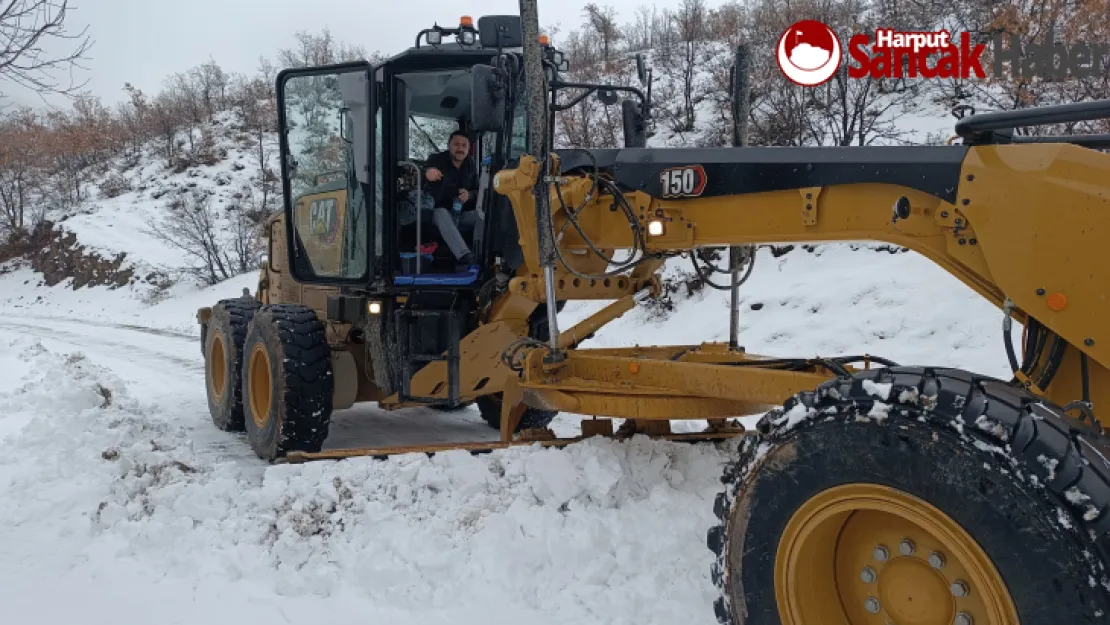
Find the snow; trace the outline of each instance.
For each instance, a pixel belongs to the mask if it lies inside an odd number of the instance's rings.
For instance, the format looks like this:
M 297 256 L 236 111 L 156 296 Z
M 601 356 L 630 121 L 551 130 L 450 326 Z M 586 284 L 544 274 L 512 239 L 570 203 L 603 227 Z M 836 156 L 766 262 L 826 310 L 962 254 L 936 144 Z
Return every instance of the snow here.
M 872 417 L 880 421 L 884 420 L 889 414 L 892 405 L 882 402 L 876 401 L 867 414 L 868 417 Z
M 774 425 L 784 431 L 789 431 L 812 416 L 815 413 L 804 404 L 799 402 L 786 411 L 774 421 Z
M 889 399 L 889 395 L 893 385 L 892 383 L 877 383 L 872 380 L 864 380 L 862 385 L 865 391 L 866 391 L 871 395 L 878 397 L 884 401 Z
M 1039 454 L 1037 457 L 1037 461 L 1041 463 L 1043 467 L 1047 470 L 1048 474 L 1047 478 L 1049 482 L 1055 480 L 1057 466 L 1060 462 L 1056 459 L 1051 459 L 1043 454 Z
M 394 622 L 538 622 L 632 623 L 711 622 L 711 613 L 689 618 L 690 605 L 710 606 L 712 586 L 705 580 L 711 553 L 698 544 L 710 522 L 723 454 L 714 447 L 656 443 L 641 437 L 627 444 L 594 440 L 563 450 L 520 448 L 477 457 L 461 452 L 301 465 L 268 466 L 249 456 L 242 441 L 207 427 L 199 367 L 174 367 L 189 342 L 162 336 L 164 360 L 126 364 L 134 355 L 91 344 L 92 358 L 66 349 L 66 340 L 12 333 L 6 323 L 0 331 L 0 348 L 5 364 L 18 364 L 24 375 L 0 394 L 7 453 L 0 461 L 0 495 L 20 505 L 0 508 L 0 551 L 8 555 L 0 572 L 0 602 L 43 623 L 63 622 L 89 610 L 100 615 L 98 622 L 144 622 L 142 612 L 125 606 L 124 588 L 175 607 L 195 595 L 199 601 L 172 613 L 183 623 L 210 616 L 227 623 L 264 596 L 263 613 L 308 614 L 314 609 Z M 44 601 L 42 586 L 48 578 L 51 594 L 65 592 L 67 602 Z M 138 335 L 122 346 L 138 351 L 148 338 Z
M 1009 435 L 1006 429 L 998 422 L 988 418 L 984 414 L 976 419 L 975 424 L 977 427 L 1004 442 L 1009 441 Z

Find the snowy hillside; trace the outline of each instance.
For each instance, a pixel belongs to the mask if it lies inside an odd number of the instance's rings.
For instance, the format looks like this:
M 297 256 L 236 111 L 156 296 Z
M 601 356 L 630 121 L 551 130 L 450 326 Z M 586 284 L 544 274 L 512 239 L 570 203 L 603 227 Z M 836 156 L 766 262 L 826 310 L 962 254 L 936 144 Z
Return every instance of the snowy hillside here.
M 262 162 L 270 169 L 277 160 L 276 134 L 267 132 L 251 135 L 234 112 L 225 111 L 214 116 L 213 120 L 192 131 L 190 142 L 207 142 L 199 158 L 170 163 L 158 154 L 160 146 L 147 145 L 137 157 L 120 158 L 109 164 L 106 175 L 87 183 L 89 199 L 73 209 L 47 212 L 46 218 L 57 223 L 62 230 L 75 234 L 79 243 L 89 251 L 105 257 L 126 254 L 126 262 L 141 274 L 155 270 L 177 281 L 189 268 L 204 268 L 207 262 L 196 254 L 204 243 L 182 235 L 173 215 L 190 212 L 212 217 L 207 233 L 195 227 L 187 234 L 193 237 L 211 234 L 213 246 L 223 249 L 228 261 L 227 274 L 234 275 L 241 260 L 235 247 L 238 241 L 253 238 L 247 216 L 263 212 L 262 195 L 267 194 L 266 208 L 273 211 L 277 204 L 272 180 L 263 188 L 259 181 Z M 249 257 L 242 260 L 251 271 L 257 267 L 257 247 L 256 243 Z
M 211 160 L 189 166 L 172 167 L 156 154 L 154 146 L 148 146 L 130 168 L 127 163 L 116 163 L 110 175 L 89 185 L 95 191 L 89 201 L 72 216 L 47 214 L 69 231 L 74 232 L 83 245 L 106 256 L 122 252 L 138 265 L 165 270 L 183 266 L 183 252 L 152 233 L 150 225 L 159 225 L 175 199 L 196 194 L 208 195 L 222 219 L 216 225 L 215 230 L 227 231 L 231 228 L 230 208 L 243 206 L 257 192 L 255 181 L 259 167 L 252 163 L 258 150 L 251 137 L 245 136 L 233 112 L 223 112 L 194 135 L 209 131 L 212 137 Z M 276 134 L 266 133 L 266 148 L 274 153 L 268 164 L 276 161 Z M 104 191 L 109 179 L 114 181 L 113 194 Z

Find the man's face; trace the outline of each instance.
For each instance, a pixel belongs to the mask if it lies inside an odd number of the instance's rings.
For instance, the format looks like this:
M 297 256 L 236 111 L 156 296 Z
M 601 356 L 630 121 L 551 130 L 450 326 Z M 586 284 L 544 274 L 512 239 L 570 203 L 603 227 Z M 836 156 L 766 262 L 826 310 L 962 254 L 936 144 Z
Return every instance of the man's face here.
M 469 140 L 462 136 L 454 136 L 449 143 L 449 149 L 453 158 L 457 162 L 461 161 L 469 156 Z

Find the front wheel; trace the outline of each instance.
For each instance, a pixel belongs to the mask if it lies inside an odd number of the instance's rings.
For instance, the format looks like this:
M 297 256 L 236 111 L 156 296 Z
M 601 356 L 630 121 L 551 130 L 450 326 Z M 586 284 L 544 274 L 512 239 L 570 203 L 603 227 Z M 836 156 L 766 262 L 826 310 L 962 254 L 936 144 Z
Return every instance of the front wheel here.
M 500 430 L 503 393 L 497 393 L 478 397 L 475 402 L 483 419 L 492 429 Z M 525 411 L 520 420 L 514 433 L 518 433 L 525 429 L 540 429 L 548 427 L 558 414 L 558 411 L 537 409 L 529 407 Z M 534 311 L 529 320 L 529 337 L 533 339 L 546 342 L 550 337 L 550 331 L 546 311 L 546 304 L 540 306 Z M 556 303 L 556 310 L 561 311 L 565 305 L 565 300 Z
M 492 429 L 500 430 L 503 393 L 497 393 L 479 397 L 475 401 L 479 409 L 482 418 Z M 554 419 L 558 415 L 558 411 L 544 410 L 528 407 L 522 416 L 516 428 L 514 434 L 526 429 L 539 429 L 547 427 Z
M 319 452 L 328 435 L 333 403 L 334 377 L 332 369 L 330 348 L 326 341 L 324 326 L 312 309 L 298 305 L 265 305 L 256 313 L 249 326 L 243 349 L 244 372 L 242 382 L 246 434 L 251 446 L 260 458 L 271 460 L 285 456 L 289 451 Z
M 1001 381 L 975 377 L 959 370 L 908 368 L 868 370 L 795 397 L 760 422 L 761 435 L 741 442 L 739 459 L 728 467 L 714 508 L 720 522 L 708 532 L 707 543 L 716 556 L 711 573 L 720 593 L 714 607 L 720 623 L 738 625 L 779 625 L 905 623 L 920 625 L 1039 625 L 1103 622 L 1110 613 L 1105 545 L 1110 523 L 1110 464 L 1092 447 L 1107 442 L 1088 430 L 1081 445 L 1075 424 L 1056 409 Z

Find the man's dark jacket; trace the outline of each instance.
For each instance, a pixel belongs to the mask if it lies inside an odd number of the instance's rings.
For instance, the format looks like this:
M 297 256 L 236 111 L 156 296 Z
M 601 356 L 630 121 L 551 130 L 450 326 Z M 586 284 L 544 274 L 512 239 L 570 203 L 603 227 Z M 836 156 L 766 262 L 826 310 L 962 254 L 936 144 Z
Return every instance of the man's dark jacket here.
M 444 176 L 438 181 L 432 182 L 425 179 L 421 181 L 426 190 L 435 200 L 435 206 L 450 209 L 458 195 L 460 189 L 467 189 L 469 194 L 468 201 L 463 205 L 463 210 L 471 210 L 475 209 L 478 184 L 478 173 L 472 157 L 467 157 L 460 166 L 456 169 L 449 151 L 432 154 L 426 161 L 425 172 L 432 168 L 438 169 Z

